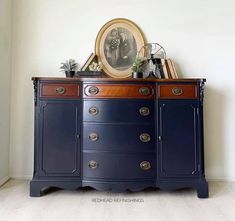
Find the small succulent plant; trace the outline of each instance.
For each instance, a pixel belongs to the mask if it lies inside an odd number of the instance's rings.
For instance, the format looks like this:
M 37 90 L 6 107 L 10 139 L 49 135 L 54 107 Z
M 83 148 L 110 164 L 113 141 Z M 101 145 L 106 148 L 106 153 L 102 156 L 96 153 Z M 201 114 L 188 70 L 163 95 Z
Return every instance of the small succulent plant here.
M 102 71 L 102 63 L 100 62 L 96 63 L 98 62 L 92 62 L 91 66 L 90 64 L 89 67 L 89 71 L 99 71 L 97 72 Z
M 62 65 L 60 68 L 61 70 L 67 72 L 76 71 L 78 69 L 78 65 L 74 59 L 71 59 L 67 60 L 65 62 L 61 63 Z
M 137 57 L 136 57 L 132 66 L 132 71 L 135 72 L 139 72 L 143 71 L 143 68 L 146 62 L 146 59 L 145 58 Z

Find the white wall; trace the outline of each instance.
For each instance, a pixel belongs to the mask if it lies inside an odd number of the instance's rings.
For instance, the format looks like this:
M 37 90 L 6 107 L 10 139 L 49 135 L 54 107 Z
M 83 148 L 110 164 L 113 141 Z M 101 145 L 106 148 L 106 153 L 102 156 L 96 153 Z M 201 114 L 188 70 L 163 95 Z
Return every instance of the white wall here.
M 0 0 L 0 185 L 8 179 L 9 171 L 9 152 L 10 130 L 10 96 L 11 62 L 11 1 L 7 0 Z
M 77 0 L 15 0 L 13 14 L 13 53 L 11 135 L 10 162 L 10 175 L 14 177 L 31 177 L 33 166 L 33 90 L 31 76 L 62 76 L 58 68 L 60 63 L 67 58 L 75 58 L 82 64 L 93 50 L 96 36 L 99 30 L 104 23 L 116 17 L 124 17 L 132 20 L 141 27 L 149 42 L 158 42 L 164 46 L 168 54 L 176 63 L 181 76 L 186 77 L 198 77 L 207 78 L 205 106 L 205 152 L 207 177 L 211 179 L 220 179 L 235 180 L 235 150 L 234 146 L 235 122 L 235 76 L 234 72 L 235 48 L 235 0 L 163 0 L 111 0 L 87 1 Z

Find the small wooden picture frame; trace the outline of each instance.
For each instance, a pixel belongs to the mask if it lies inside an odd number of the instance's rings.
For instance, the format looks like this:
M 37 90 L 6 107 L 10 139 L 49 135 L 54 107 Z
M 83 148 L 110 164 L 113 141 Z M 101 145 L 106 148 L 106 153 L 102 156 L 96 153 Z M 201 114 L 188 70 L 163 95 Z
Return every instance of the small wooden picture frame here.
M 98 62 L 97 57 L 95 53 L 91 53 L 90 55 L 83 66 L 82 65 L 81 71 L 89 71 L 89 65 L 93 63 L 93 62 L 97 62 L 97 60 Z

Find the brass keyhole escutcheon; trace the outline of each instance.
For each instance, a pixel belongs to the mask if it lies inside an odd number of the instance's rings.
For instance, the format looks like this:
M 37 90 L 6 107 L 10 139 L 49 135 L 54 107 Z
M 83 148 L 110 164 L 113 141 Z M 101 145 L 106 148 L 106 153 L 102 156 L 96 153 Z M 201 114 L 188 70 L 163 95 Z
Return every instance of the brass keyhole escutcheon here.
M 59 94 L 64 94 L 65 92 L 65 88 L 63 87 L 57 87 L 56 89 L 56 93 Z
M 183 93 L 183 89 L 181 88 L 173 88 L 172 91 L 173 94 L 177 96 L 184 94 Z
M 93 107 L 89 108 L 89 114 L 93 115 L 97 115 L 99 113 L 99 109 L 96 107 Z
M 147 170 L 151 169 L 151 165 L 150 162 L 146 161 L 142 161 L 140 164 L 140 168 L 143 170 Z
M 89 168 L 94 169 L 98 168 L 98 163 L 96 161 L 92 160 L 90 162 L 89 160 L 88 166 Z
M 150 113 L 150 111 L 148 107 L 142 107 L 139 109 L 139 113 L 143 116 L 148 116 Z

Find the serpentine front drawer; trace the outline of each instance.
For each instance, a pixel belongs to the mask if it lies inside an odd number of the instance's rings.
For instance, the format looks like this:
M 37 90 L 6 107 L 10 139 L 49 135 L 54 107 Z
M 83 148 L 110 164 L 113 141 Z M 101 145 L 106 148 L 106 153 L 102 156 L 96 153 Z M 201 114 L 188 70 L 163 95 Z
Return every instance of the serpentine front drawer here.
M 101 99 L 97 100 L 85 100 L 84 103 L 83 120 L 89 122 L 113 122 L 122 123 L 120 122 L 129 123 L 147 123 L 154 124 L 154 100 L 130 100 L 108 100 Z
M 163 84 L 158 86 L 158 97 L 161 99 L 197 99 L 198 97 L 198 92 L 197 85 L 195 84 Z
M 100 152 L 96 153 L 84 152 L 83 155 L 83 177 L 86 179 L 92 178 L 99 179 L 108 179 L 113 180 L 117 179 L 121 180 L 140 179 L 154 179 L 156 175 L 156 157 L 152 154 L 127 154 L 129 153 L 119 154 L 114 152 L 110 153 Z
M 45 98 L 78 98 L 79 96 L 79 84 L 58 83 L 57 83 L 42 83 L 41 86 L 41 90 L 40 97 Z
M 83 127 L 83 149 L 96 150 L 109 150 L 130 151 L 150 151 L 154 152 L 155 150 L 154 136 L 155 132 L 154 125 L 146 125 L 136 124 L 132 125 L 126 124 L 89 124 L 85 123 Z
M 85 84 L 84 87 L 84 92 L 83 96 L 86 98 L 114 98 L 125 98 L 144 99 L 153 99 L 154 97 L 154 86 L 151 84 Z

